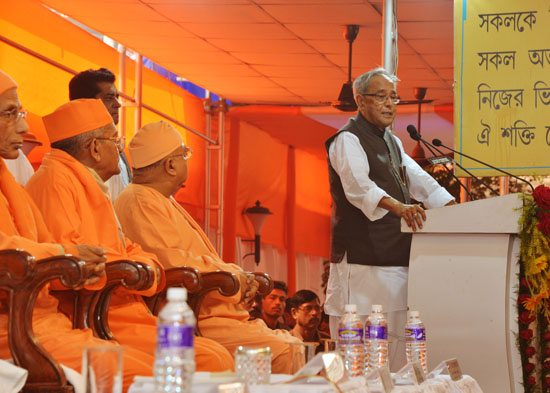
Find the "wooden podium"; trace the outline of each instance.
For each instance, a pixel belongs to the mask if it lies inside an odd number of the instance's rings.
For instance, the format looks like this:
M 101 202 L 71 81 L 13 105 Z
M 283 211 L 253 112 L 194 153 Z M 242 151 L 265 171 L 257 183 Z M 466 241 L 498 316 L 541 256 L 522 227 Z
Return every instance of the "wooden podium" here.
M 456 205 L 426 211 L 427 219 L 422 230 L 413 234 L 409 272 L 408 300 L 409 310 L 418 310 L 427 330 L 428 366 L 429 371 L 443 360 L 455 357 L 459 360 L 463 373 L 470 375 L 477 380 L 484 393 L 522 393 L 521 362 L 514 334 L 517 330 L 516 294 L 519 269 L 518 260 L 520 244 L 517 234 L 522 201 L 517 193 L 503 196 Z M 402 219 L 402 232 L 411 232 Z

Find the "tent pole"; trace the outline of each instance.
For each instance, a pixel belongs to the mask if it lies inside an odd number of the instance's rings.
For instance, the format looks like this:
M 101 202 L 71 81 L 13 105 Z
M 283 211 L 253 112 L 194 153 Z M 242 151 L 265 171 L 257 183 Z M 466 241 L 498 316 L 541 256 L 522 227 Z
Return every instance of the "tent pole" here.
M 394 6 L 394 0 L 384 0 L 383 25 L 383 46 L 382 60 L 383 68 L 390 74 L 394 75 L 396 71 L 394 61 L 395 57 L 394 50 L 394 43 L 396 39 L 395 31 L 394 33 L 393 28 L 393 23 L 395 11 Z
M 287 282 L 289 293 L 295 293 L 297 281 L 296 264 L 296 201 L 296 154 L 295 147 L 291 145 L 288 146 L 287 161 L 287 198 L 286 203 L 287 215 L 286 219 L 287 263 Z
M 118 88 L 119 92 L 126 93 L 126 49 L 123 45 L 119 45 L 119 69 Z M 119 134 L 125 139 L 126 135 L 126 106 L 122 105 L 120 109 Z
M 212 179 L 211 166 L 211 151 L 210 146 L 206 146 L 205 153 L 205 184 L 204 207 L 204 226 L 203 228 L 208 239 L 209 238 L 210 230 L 210 220 L 211 198 L 211 183 Z M 212 136 L 211 124 L 212 122 L 212 106 L 210 92 L 206 89 L 204 103 L 206 137 L 211 138 Z
M 219 255 L 223 255 L 223 224 L 224 202 L 223 198 L 224 192 L 224 154 L 225 148 L 224 144 L 225 122 L 225 117 L 227 110 L 227 105 L 225 99 L 220 98 L 218 105 L 218 137 L 217 137 L 219 149 L 218 150 L 218 190 L 217 194 L 218 204 L 218 212 L 217 219 L 218 223 L 217 228 L 217 250 Z
M 141 128 L 142 116 L 142 70 L 143 60 L 141 54 L 136 54 L 135 85 L 135 132 L 136 132 Z

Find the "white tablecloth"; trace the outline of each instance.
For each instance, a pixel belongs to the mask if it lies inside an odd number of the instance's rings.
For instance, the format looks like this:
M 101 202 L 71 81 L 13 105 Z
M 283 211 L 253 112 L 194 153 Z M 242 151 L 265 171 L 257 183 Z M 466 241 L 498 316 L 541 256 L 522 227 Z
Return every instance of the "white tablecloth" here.
M 459 381 L 454 382 L 447 376 L 439 376 L 420 385 L 395 386 L 392 393 L 483 393 L 476 381 L 469 376 L 465 376 Z M 270 385 L 250 385 L 248 391 L 250 393 L 337 393 L 337 389 L 320 377 L 312 379 L 309 383 L 299 383 L 283 384 L 293 377 L 289 375 L 272 375 Z M 218 393 L 218 385 L 226 383 L 235 382 L 235 376 L 228 374 L 197 372 L 194 376 L 192 389 L 193 393 Z M 381 384 L 367 386 L 366 381 L 361 377 L 357 377 L 339 385 L 343 393 L 383 393 Z M 154 393 L 154 385 L 152 377 L 136 377 L 128 392 L 129 393 Z

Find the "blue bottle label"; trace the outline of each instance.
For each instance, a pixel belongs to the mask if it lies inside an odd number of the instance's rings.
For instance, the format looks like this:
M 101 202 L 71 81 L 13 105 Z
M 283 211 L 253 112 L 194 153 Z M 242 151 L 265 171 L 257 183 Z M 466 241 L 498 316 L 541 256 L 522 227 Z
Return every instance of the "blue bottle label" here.
M 405 330 L 406 340 L 409 341 L 426 341 L 426 337 L 425 328 L 406 328 Z
M 387 340 L 387 326 L 366 326 L 365 331 L 365 337 L 366 339 L 370 339 Z
M 157 331 L 157 346 L 161 349 L 175 348 L 186 349 L 193 348 L 194 334 L 194 327 L 190 326 L 181 326 L 159 325 Z
M 341 328 L 338 332 L 339 341 L 342 343 L 363 343 L 363 329 L 359 328 L 351 328 L 347 329 L 347 328 L 343 329 Z

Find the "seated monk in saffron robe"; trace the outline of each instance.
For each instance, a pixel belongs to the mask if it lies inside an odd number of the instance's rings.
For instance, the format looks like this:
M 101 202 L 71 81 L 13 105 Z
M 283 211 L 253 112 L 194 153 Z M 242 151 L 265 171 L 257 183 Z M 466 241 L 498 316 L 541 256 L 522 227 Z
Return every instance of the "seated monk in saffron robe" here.
M 110 328 L 119 343 L 153 354 L 156 346 L 156 317 L 151 314 L 139 295 L 150 296 L 163 287 L 164 272 L 155 255 L 146 252 L 137 244 L 129 240 L 122 232 L 113 208 L 105 181 L 118 172 L 119 138 L 111 116 L 101 101 L 97 99 L 78 99 L 65 104 L 43 119 L 52 147 L 51 152 L 44 157 L 42 164 L 26 185 L 26 189 L 41 211 L 48 227 L 57 241 L 98 245 L 106 249 L 107 262 L 122 259 L 136 260 L 150 265 L 157 273 L 156 284 L 150 289 L 133 293 L 121 287 L 114 292 L 110 305 L 108 320 Z M 234 368 L 234 361 L 225 348 L 211 340 L 199 336 L 195 341 L 195 351 L 196 369 L 200 371 L 221 371 Z M 64 310 L 71 308 L 69 302 L 61 297 L 60 302 Z
M 272 368 L 273 373 L 289 373 L 293 370 L 292 353 L 289 342 L 300 341 L 281 331 L 275 332 L 262 323 L 248 322 L 249 314 L 243 304 L 243 299 L 251 298 L 257 289 L 255 281 L 237 265 L 225 263 L 219 256 L 207 237 L 196 222 L 175 200 L 172 196 L 187 179 L 187 160 L 191 150 L 182 143 L 182 138 L 178 131 L 168 123 L 162 121 L 146 125 L 137 132 L 129 145 L 129 151 L 134 175 L 133 181 L 119 196 L 115 202 L 115 208 L 123 229 L 131 239 L 140 243 L 145 250 L 155 253 L 165 268 L 176 266 L 190 266 L 202 272 L 221 270 L 235 273 L 241 280 L 241 292 L 232 297 L 224 297 L 216 293 L 209 294 L 203 301 L 199 315 L 199 327 L 202 334 L 222 344 L 232 353 L 239 345 L 270 347 L 273 353 Z
M 23 249 L 39 259 L 71 253 L 90 264 L 96 265 L 94 269 L 97 276 L 87 282 L 86 288 L 92 290 L 101 288 L 105 283 L 104 272 L 105 250 L 97 246 L 57 244 L 45 224 L 39 210 L 20 184 L 18 184 L 5 165 L 4 159 L 16 159 L 23 141 L 23 135 L 28 129 L 17 93 L 17 85 L 8 75 L 0 70 L 0 249 Z M 33 314 L 33 330 L 41 345 L 59 362 L 80 372 L 82 361 L 82 348 L 89 346 L 118 346 L 118 344 L 94 337 L 90 329 L 72 329 L 72 322 L 65 315 L 58 311 L 58 300 L 49 293 L 50 286 L 60 289 L 65 288 L 53 281 L 41 290 L 36 301 Z M 153 356 L 127 346 L 124 350 L 124 370 L 123 385 L 126 392 L 135 375 L 152 375 Z M 8 344 L 8 300 L 5 292 L 0 291 L 0 357 L 5 360 L 12 357 Z

